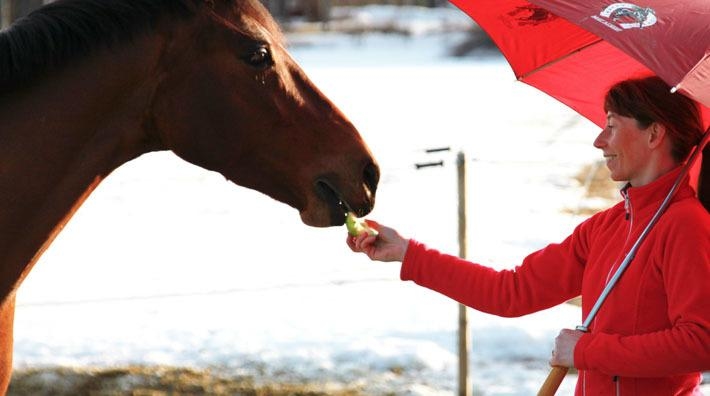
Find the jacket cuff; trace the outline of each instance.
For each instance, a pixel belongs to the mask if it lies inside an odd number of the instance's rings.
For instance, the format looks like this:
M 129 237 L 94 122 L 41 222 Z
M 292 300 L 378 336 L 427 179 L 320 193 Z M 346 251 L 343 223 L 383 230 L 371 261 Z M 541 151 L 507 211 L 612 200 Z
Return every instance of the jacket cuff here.
M 592 341 L 594 337 L 591 333 L 586 333 L 578 340 L 574 350 L 574 367 L 583 370 L 588 369 L 588 364 L 585 353 L 589 345 Z
M 409 239 L 408 246 L 401 266 L 400 273 L 400 279 L 404 281 L 410 280 L 414 279 L 415 266 L 416 258 L 418 255 L 418 248 L 423 245 L 413 239 Z

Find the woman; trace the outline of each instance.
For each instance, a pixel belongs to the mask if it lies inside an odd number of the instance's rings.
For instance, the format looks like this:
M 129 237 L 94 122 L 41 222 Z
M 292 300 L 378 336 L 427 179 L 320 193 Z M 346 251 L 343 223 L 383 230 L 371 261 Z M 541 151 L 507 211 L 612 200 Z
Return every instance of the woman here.
M 481 311 L 502 316 L 520 316 L 554 306 L 579 295 L 583 297 L 582 313 L 585 318 L 602 290 L 661 203 L 681 171 L 681 166 L 694 145 L 699 143 L 703 131 L 699 110 L 692 100 L 670 92 L 670 87 L 656 76 L 623 81 L 613 86 L 605 97 L 606 125 L 593 144 L 602 151 L 613 180 L 628 182 L 621 192 L 623 201 L 583 222 L 563 241 L 532 253 L 514 270 L 499 271 L 436 251 L 413 239 L 406 239 L 393 229 L 368 220 L 368 224 L 379 231 L 379 236 L 348 237 L 347 244 L 354 252 L 363 252 L 375 261 L 402 261 L 401 278 L 437 291 Z M 686 177 L 666 211 L 639 249 L 634 259 L 607 299 L 587 332 L 565 329 L 557 337 L 550 365 L 576 367 L 579 371 L 576 395 L 697 395 L 702 372 L 710 369 L 710 216 L 698 200 Z

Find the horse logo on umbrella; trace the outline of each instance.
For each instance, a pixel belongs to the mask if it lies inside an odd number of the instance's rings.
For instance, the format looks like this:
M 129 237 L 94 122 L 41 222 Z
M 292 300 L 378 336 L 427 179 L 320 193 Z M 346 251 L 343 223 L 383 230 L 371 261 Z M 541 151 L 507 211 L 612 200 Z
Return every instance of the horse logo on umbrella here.
M 593 19 L 618 32 L 625 30 L 623 29 L 645 28 L 653 25 L 658 21 L 654 10 L 648 7 L 644 8 L 631 3 L 616 3 L 608 6 L 596 16 L 592 16 Z

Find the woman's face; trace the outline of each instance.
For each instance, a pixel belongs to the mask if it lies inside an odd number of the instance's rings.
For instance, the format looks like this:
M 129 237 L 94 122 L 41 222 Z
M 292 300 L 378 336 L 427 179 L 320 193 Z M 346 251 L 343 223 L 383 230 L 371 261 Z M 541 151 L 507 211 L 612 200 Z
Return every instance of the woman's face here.
M 653 180 L 648 180 L 648 167 L 650 160 L 650 150 L 647 143 L 649 138 L 649 130 L 653 125 L 646 129 L 640 129 L 635 118 L 622 116 L 612 112 L 607 112 L 607 125 L 594 141 L 594 146 L 602 150 L 607 166 L 610 171 L 612 179 L 616 181 L 627 181 L 637 187 L 648 183 Z

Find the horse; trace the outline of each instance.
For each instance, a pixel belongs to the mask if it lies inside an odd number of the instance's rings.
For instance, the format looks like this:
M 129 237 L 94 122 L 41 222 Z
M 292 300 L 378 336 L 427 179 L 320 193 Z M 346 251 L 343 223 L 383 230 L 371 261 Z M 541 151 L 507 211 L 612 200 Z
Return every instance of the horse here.
M 319 227 L 343 225 L 347 211 L 363 217 L 373 209 L 379 176 L 378 163 L 352 123 L 308 78 L 287 51 L 279 25 L 258 0 L 57 0 L 34 11 L 0 34 L 0 395 L 6 391 L 11 376 L 14 308 L 17 289 L 47 247 L 100 182 L 119 166 L 145 153 L 169 150 L 188 162 L 218 173 L 238 185 L 253 189 L 296 209 L 305 225 Z

